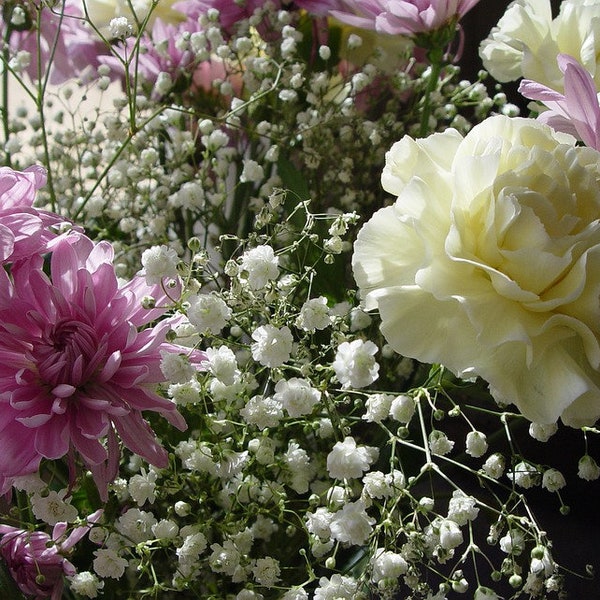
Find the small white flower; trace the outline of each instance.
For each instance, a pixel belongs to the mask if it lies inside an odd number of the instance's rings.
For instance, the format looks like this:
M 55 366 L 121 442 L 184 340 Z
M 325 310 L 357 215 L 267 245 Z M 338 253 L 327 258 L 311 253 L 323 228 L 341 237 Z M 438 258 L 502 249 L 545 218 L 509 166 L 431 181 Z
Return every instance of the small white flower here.
M 439 532 L 440 546 L 446 550 L 451 550 L 463 543 L 463 534 L 458 525 L 454 520 L 448 519 L 442 519 L 439 525 Z
M 361 419 L 371 422 L 381 423 L 385 419 L 388 417 L 394 396 L 389 394 L 372 394 L 367 399 L 365 403 L 366 412 Z
M 102 548 L 94 551 L 95 558 L 93 562 L 93 566 L 94 570 L 99 577 L 104 578 L 108 577 L 118 579 L 123 575 L 128 564 L 127 560 L 119 556 L 114 549 Z
M 43 496 L 35 492 L 31 498 L 32 511 L 37 518 L 51 525 L 55 525 L 59 522 L 72 522 L 76 520 L 78 516 L 77 508 L 71 505 L 70 500 L 64 501 L 68 490 L 64 489 L 59 491 L 51 491 L 46 495 Z
M 338 379 L 344 388 L 359 388 L 367 386 L 374 382 L 378 378 L 379 366 L 375 359 L 378 349 L 374 342 L 357 339 L 350 342 L 343 342 L 339 346 L 332 366 Z
M 454 445 L 453 441 L 449 440 L 445 433 L 439 430 L 433 430 L 429 436 L 429 446 L 432 453 L 443 456 L 449 453 L 452 449 Z
M 334 514 L 323 507 L 318 507 L 314 513 L 306 512 L 305 520 L 307 529 L 311 534 L 315 535 L 321 539 L 326 540 L 331 537 L 331 531 L 330 527 Z
M 155 538 L 159 540 L 172 540 L 176 538 L 179 532 L 179 528 L 177 524 L 173 521 L 168 519 L 162 519 L 152 526 L 152 532 Z
M 184 383 L 190 381 L 196 375 L 196 369 L 190 362 L 189 358 L 184 354 L 165 351 L 160 351 L 161 359 L 160 368 L 166 380 L 175 383 Z
M 197 403 L 200 400 L 202 388 L 199 382 L 195 379 L 192 379 L 184 383 L 171 384 L 168 389 L 168 394 L 177 405 L 184 406 Z
M 378 548 L 374 553 L 371 560 L 372 571 L 371 578 L 375 584 L 382 580 L 387 578 L 396 579 L 407 572 L 408 568 L 408 563 L 401 555 L 391 551 L 387 551 L 383 548 Z
M 217 348 L 208 348 L 205 352 L 207 360 L 203 362 L 203 366 L 215 377 L 225 385 L 233 385 L 240 376 L 236 357 L 233 351 L 229 348 L 225 346 L 221 346 Z
M 202 294 L 191 297 L 189 301 L 189 306 L 186 312 L 189 322 L 201 333 L 209 332 L 213 334 L 217 334 L 226 326 L 232 315 L 232 311 L 223 299 L 213 294 Z
M 240 411 L 240 414 L 248 424 L 255 425 L 262 430 L 269 427 L 276 427 L 283 416 L 283 410 L 280 402 L 271 397 L 253 396 Z
M 389 415 L 394 419 L 402 423 L 408 424 L 412 418 L 416 410 L 416 406 L 414 398 L 405 394 L 403 394 L 394 398 L 390 406 Z
M 178 548 L 176 552 L 178 559 L 181 564 L 192 564 L 196 562 L 201 554 L 207 549 L 207 540 L 203 533 L 197 532 L 186 536 L 181 547 Z
M 472 521 L 476 518 L 480 510 L 475 506 L 476 502 L 474 498 L 466 495 L 461 491 L 455 490 L 452 497 L 449 502 L 448 513 L 448 518 L 454 521 L 459 525 L 465 525 L 467 522 Z
M 540 474 L 536 467 L 524 461 L 522 461 L 517 464 L 512 472 L 508 472 L 507 475 L 517 485 L 526 489 L 530 488 L 538 484 L 540 479 Z
M 244 183 L 249 182 L 257 183 L 261 181 L 264 177 L 264 172 L 262 167 L 256 161 L 249 159 L 244 159 L 243 164 L 243 168 L 242 172 L 240 176 L 240 182 Z
M 252 571 L 255 581 L 259 584 L 266 587 L 272 587 L 280 578 L 280 571 L 279 562 L 275 559 L 271 557 L 266 557 L 257 559 L 253 568 Z
M 301 308 L 300 313 L 296 321 L 297 326 L 306 331 L 322 330 L 329 326 L 331 319 L 326 297 L 320 297 L 311 299 L 305 302 Z
M 347 435 L 343 442 L 337 442 L 327 457 L 327 469 L 330 477 L 334 479 L 349 479 L 362 477 L 364 472 L 368 470 L 371 464 L 377 460 L 379 453 L 377 447 L 365 446 L 357 446 L 355 439 Z
M 116 39 L 125 39 L 133 34 L 133 28 L 126 17 L 117 17 L 110 20 L 109 27 L 109 33 L 111 38 Z
M 476 589 L 473 600 L 499 600 L 499 596 L 491 589 L 483 586 L 480 586 Z
M 562 473 L 556 469 L 551 468 L 544 471 L 542 478 L 542 487 L 546 489 L 551 492 L 555 492 L 561 489 L 566 485 L 566 481 Z
M 495 453 L 490 455 L 482 467 L 483 471 L 490 477 L 495 479 L 499 479 L 504 472 L 506 466 L 506 462 L 503 456 L 499 453 Z
M 372 532 L 372 527 L 376 521 L 366 513 L 365 504 L 361 499 L 355 502 L 349 502 L 344 505 L 341 510 L 334 513 L 330 526 L 332 537 L 338 541 L 355 545 L 361 545 L 365 543 Z
M 151 285 L 160 284 L 164 278 L 177 279 L 177 266 L 179 259 L 175 250 L 164 245 L 160 246 L 154 246 L 145 250 L 142 254 L 141 261 L 147 285 Z
M 592 457 L 588 455 L 584 455 L 578 462 L 578 476 L 583 479 L 589 481 L 597 480 L 600 476 L 600 468 L 596 462 Z
M 258 327 L 252 334 L 252 338 L 256 341 L 251 346 L 252 355 L 254 359 L 264 366 L 275 368 L 284 364 L 290 357 L 292 349 L 293 339 L 290 329 L 286 326 L 279 329 L 270 324 Z
M 321 393 L 312 387 L 308 381 L 298 378 L 290 378 L 288 381 L 283 379 L 276 383 L 275 390 L 274 399 L 281 403 L 283 407 L 291 417 L 295 418 L 312 412 L 314 406 L 320 401 Z
M 319 586 L 315 591 L 314 596 L 314 600 L 355 600 L 358 592 L 358 582 L 354 579 L 350 577 L 341 575 L 336 573 L 332 575 L 330 580 L 324 576 L 319 579 Z
M 72 592 L 90 598 L 97 598 L 99 591 L 103 589 L 104 585 L 104 582 L 99 580 L 96 575 L 88 571 L 82 571 L 68 578 L 69 580 L 69 586 Z
M 466 441 L 466 453 L 475 458 L 478 458 L 482 456 L 487 452 L 488 446 L 486 436 L 484 433 L 477 431 L 472 431 L 467 434 Z
M 260 245 L 245 252 L 241 259 L 241 270 L 247 273 L 247 281 L 250 288 L 256 290 L 261 289 L 266 286 L 268 282 L 277 278 L 279 274 L 278 259 L 272 247 L 267 245 Z
M 507 554 L 511 554 L 518 557 L 523 551 L 525 547 L 525 537 L 523 532 L 518 529 L 510 529 L 508 533 L 499 540 L 500 549 Z
M 132 477 L 129 482 L 128 487 L 129 492 L 134 501 L 141 507 L 146 501 L 153 503 L 156 498 L 156 483 L 157 475 L 155 471 L 151 470 L 147 473 L 143 469 L 141 474 L 137 474 Z
M 308 593 L 302 588 L 292 588 L 285 593 L 281 598 L 281 600 L 309 600 Z
M 538 441 L 543 442 L 547 442 L 551 436 L 555 434 L 558 429 L 558 425 L 556 423 L 544 425 L 544 424 L 531 423 L 529 428 L 529 432 L 530 436 Z

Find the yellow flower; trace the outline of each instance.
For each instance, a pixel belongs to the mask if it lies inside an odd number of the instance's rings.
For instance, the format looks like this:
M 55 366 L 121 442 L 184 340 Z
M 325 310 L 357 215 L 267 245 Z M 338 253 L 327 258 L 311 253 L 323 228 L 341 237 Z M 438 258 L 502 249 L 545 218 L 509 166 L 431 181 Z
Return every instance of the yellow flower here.
M 453 129 L 417 141 L 407 137 L 396 143 L 388 153 L 382 180 L 384 188 L 398 197 L 394 205 L 379 210 L 357 235 L 352 267 L 367 310 L 379 309 L 384 337 L 398 353 L 429 363 L 442 363 L 461 377 L 480 376 L 490 384 L 491 393 L 500 404 L 514 403 L 529 420 L 546 425 L 559 419 L 573 426 L 592 425 L 600 416 L 600 186 L 600 152 L 574 145 L 574 140 L 530 119 L 511 119 L 498 115 L 476 126 L 464 138 Z

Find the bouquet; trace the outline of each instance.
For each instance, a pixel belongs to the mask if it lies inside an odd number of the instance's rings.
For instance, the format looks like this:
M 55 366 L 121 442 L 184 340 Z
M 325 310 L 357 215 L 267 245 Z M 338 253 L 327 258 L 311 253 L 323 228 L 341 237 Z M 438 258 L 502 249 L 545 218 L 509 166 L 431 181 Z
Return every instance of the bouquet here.
M 593 565 L 570 561 L 549 532 L 555 520 L 569 521 L 569 488 L 580 483 L 591 493 L 599 476 L 596 423 L 600 417 L 600 69 L 600 1 L 564 0 L 553 17 L 549 0 L 515 0 L 480 46 L 482 68 L 474 82 L 461 78 L 462 20 L 479 0 L 5 0 L 1 14 L 0 189 L 0 590 L 4 598 L 69 599 L 343 600 L 563 598 L 577 579 L 592 576 Z M 524 111 L 508 100 L 501 84 L 518 80 Z

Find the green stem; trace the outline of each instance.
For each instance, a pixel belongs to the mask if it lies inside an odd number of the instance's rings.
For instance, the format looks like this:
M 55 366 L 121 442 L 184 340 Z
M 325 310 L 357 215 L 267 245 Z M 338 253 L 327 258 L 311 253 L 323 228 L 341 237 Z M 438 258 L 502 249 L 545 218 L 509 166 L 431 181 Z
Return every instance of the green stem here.
M 427 55 L 430 65 L 430 72 L 423 100 L 423 106 L 420 125 L 419 136 L 424 137 L 428 135 L 429 131 L 429 120 L 432 108 L 431 97 L 437 86 L 440 74 L 442 70 L 444 52 L 442 47 L 431 48 Z
M 9 112 L 8 108 L 9 96 L 9 70 L 8 65 L 10 57 L 9 54 L 9 43 L 12 32 L 11 23 L 7 23 L 6 30 L 3 41 L 2 60 L 3 65 L 2 72 L 2 105 L 1 109 L 3 130 L 4 134 L 4 140 L 5 144 L 8 142 L 10 133 L 9 124 Z M 8 150 L 5 150 L 5 165 L 9 167 L 12 166 L 10 154 Z

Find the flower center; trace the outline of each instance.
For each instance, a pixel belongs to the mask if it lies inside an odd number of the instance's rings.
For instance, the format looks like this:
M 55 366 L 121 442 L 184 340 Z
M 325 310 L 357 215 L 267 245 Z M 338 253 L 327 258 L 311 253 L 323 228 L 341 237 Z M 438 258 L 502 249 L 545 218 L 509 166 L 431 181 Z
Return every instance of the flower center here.
M 99 343 L 96 331 L 89 325 L 83 322 L 71 319 L 63 319 L 49 326 L 42 336 L 41 343 L 34 349 L 34 353 L 40 378 L 46 383 L 54 387 L 60 384 L 66 384 L 78 387 L 86 383 L 90 378 L 96 369 L 102 354 L 99 350 Z

